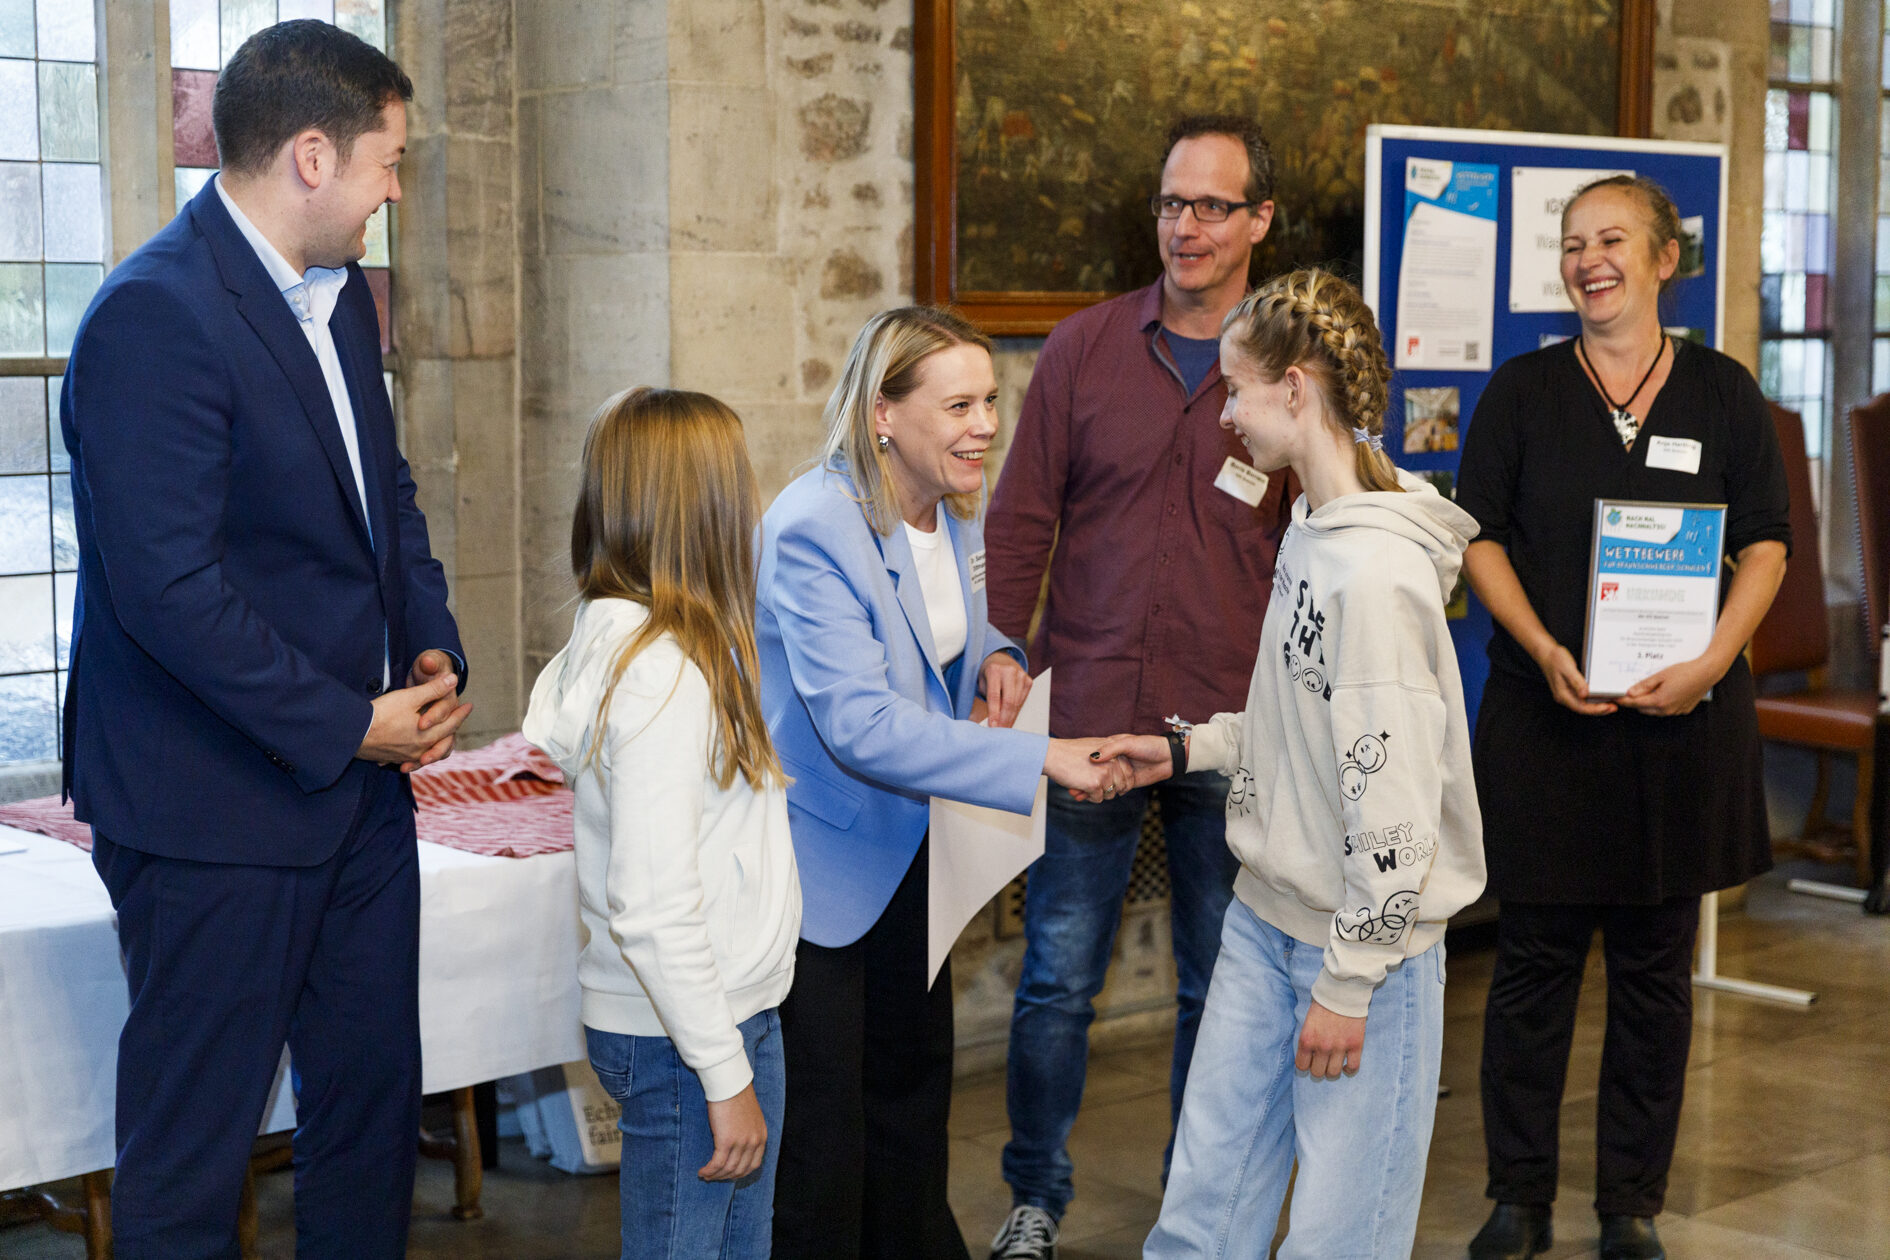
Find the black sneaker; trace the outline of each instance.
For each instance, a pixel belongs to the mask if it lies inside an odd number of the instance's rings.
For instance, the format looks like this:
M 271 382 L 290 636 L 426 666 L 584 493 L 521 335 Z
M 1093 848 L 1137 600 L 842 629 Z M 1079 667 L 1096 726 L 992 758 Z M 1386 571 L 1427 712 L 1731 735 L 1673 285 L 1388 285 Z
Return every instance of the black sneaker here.
M 1058 1223 L 1046 1210 L 1030 1205 L 1015 1206 L 993 1240 L 991 1252 L 992 1260 L 1056 1260 L 1058 1252 Z

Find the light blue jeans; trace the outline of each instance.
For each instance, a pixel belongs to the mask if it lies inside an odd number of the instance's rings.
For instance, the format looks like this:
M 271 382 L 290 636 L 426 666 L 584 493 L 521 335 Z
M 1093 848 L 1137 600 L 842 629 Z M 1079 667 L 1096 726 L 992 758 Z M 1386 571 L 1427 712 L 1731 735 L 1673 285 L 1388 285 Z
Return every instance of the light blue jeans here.
M 1408 1260 L 1414 1241 L 1440 1072 L 1445 970 L 1442 942 L 1392 970 L 1371 1001 L 1359 1072 L 1336 1080 L 1316 1080 L 1293 1064 L 1324 952 L 1273 928 L 1236 899 L 1230 906 L 1190 1072 L 1161 1216 L 1145 1247 L 1144 1259 L 1267 1256 L 1294 1163 L 1298 1161 L 1289 1228 L 1278 1260 Z
M 713 1155 L 714 1139 L 708 1123 L 706 1098 L 695 1072 L 683 1063 L 669 1038 L 622 1035 L 585 1028 L 589 1058 L 605 1090 L 623 1107 L 620 1187 L 622 1260 L 765 1260 L 771 1249 L 774 1186 L 784 1105 L 784 1065 L 779 1017 L 773 1008 L 740 1023 L 758 1101 L 767 1125 L 767 1146 L 760 1169 L 738 1182 L 701 1180 L 696 1173 Z

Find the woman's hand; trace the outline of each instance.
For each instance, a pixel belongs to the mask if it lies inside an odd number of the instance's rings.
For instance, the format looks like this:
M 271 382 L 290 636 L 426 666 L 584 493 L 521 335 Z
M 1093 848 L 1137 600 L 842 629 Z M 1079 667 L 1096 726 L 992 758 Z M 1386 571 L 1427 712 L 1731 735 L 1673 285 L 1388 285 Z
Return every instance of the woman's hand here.
M 979 693 L 986 701 L 986 722 L 991 727 L 1011 727 L 1031 688 L 1032 679 L 1008 652 L 1000 650 L 988 656 L 981 667 Z
M 1099 760 L 1093 756 L 1105 743 L 1099 739 L 1068 740 L 1052 738 L 1045 758 L 1044 773 L 1054 782 L 1066 788 L 1077 800 L 1094 801 L 1111 799 L 1133 786 L 1134 774 L 1127 762 L 1117 758 Z
M 1558 703 L 1576 713 L 1591 716 L 1600 716 L 1614 713 L 1618 707 L 1612 702 L 1589 700 L 1586 680 L 1568 649 L 1555 642 L 1536 662 L 1542 671 L 1554 698 Z
M 707 1111 L 714 1142 L 714 1151 L 709 1163 L 698 1170 L 698 1177 L 706 1181 L 735 1181 L 747 1176 L 760 1168 L 766 1147 L 767 1129 L 752 1083 L 727 1100 L 707 1102 Z
M 1356 1074 L 1360 1066 L 1367 1022 L 1365 1017 L 1342 1017 L 1313 1000 L 1299 1038 L 1295 1062 L 1297 1070 L 1307 1071 L 1316 1079 L 1335 1079 Z
M 1133 774 L 1132 787 L 1142 787 L 1171 777 L 1173 773 L 1172 755 L 1167 738 L 1159 735 L 1125 735 L 1113 736 L 1103 741 L 1094 755 L 1099 761 L 1120 758 L 1130 767 Z
M 1651 716 L 1677 716 L 1691 712 L 1725 673 L 1726 668 L 1703 656 L 1667 667 L 1632 685 L 1619 700 L 1619 704 Z

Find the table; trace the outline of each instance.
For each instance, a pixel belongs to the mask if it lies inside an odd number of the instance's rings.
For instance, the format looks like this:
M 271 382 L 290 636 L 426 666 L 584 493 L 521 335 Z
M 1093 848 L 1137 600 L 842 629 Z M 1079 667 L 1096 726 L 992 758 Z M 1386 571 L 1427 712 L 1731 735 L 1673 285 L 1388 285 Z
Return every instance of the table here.
M 0 1191 L 88 1174 L 112 1166 L 117 1038 L 129 1005 L 110 900 L 86 853 L 61 841 L 0 826 Z M 585 1057 L 576 976 L 578 937 L 576 868 L 570 851 L 520 859 L 484 857 L 421 843 L 420 1017 L 425 1093 L 444 1092 Z M 293 1107 L 280 1083 L 262 1132 L 293 1127 Z

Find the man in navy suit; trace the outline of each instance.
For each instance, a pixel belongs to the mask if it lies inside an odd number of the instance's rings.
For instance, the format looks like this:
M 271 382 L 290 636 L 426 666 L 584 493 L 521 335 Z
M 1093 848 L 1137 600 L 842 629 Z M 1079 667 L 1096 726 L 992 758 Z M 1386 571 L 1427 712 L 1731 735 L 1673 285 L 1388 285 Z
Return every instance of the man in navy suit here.
M 217 85 L 213 111 L 222 171 L 170 224 L 112 271 L 81 324 L 64 383 L 61 418 L 70 461 L 82 567 L 64 730 L 67 786 L 94 835 L 94 860 L 117 909 L 132 1002 L 119 1047 L 114 1231 L 119 1260 L 237 1257 L 236 1222 L 245 1166 L 285 1042 L 292 1055 L 298 1114 L 295 1149 L 298 1256 L 358 1259 L 404 1255 L 419 1119 L 418 872 L 409 770 L 446 756 L 469 706 L 457 704 L 464 658 L 382 382 L 376 310 L 359 267 L 367 218 L 398 195 L 410 80 L 386 55 L 329 24 L 297 20 L 256 33 L 231 58 Z

